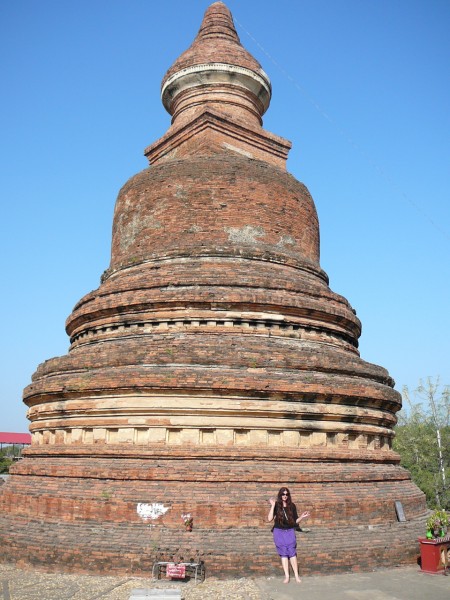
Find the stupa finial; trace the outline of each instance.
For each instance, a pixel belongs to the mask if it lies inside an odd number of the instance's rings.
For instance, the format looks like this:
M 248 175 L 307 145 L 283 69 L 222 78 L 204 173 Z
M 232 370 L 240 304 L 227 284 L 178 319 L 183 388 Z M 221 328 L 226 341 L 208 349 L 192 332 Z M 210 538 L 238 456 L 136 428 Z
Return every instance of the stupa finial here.
M 162 101 L 166 109 L 173 117 L 173 123 L 181 116 L 180 122 L 188 121 L 208 107 L 231 116 L 235 119 L 261 125 L 263 115 L 269 106 L 271 94 L 271 85 L 268 77 L 257 60 L 242 46 L 235 28 L 231 13 L 223 2 L 214 2 L 205 12 L 201 26 L 193 43 L 170 67 L 162 81 Z
M 210 37 L 223 37 L 228 38 L 238 43 L 240 43 L 239 37 L 236 31 L 232 15 L 227 6 L 222 2 L 218 1 L 209 6 L 204 15 L 203 20 L 196 38 L 196 40 L 199 40 Z

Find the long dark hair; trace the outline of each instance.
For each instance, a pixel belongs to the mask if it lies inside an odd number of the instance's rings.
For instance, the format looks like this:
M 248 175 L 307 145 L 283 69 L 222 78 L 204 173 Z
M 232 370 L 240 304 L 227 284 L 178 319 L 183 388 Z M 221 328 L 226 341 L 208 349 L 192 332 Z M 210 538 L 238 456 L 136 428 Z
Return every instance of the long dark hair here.
M 279 491 L 277 496 L 276 505 L 276 509 L 275 522 L 280 525 L 285 524 L 287 519 L 287 524 L 293 527 L 295 526 L 295 521 L 293 513 L 293 505 L 290 492 L 287 487 L 282 487 Z M 283 492 L 289 493 L 286 499 L 286 507 L 283 506 L 283 502 L 282 495 Z

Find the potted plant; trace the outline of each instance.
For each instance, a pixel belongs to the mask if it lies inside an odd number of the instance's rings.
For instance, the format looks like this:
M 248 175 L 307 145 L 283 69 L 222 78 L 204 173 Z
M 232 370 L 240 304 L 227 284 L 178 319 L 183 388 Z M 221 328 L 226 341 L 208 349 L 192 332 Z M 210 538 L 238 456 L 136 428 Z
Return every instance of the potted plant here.
M 420 559 L 421 570 L 426 573 L 435 574 L 442 573 L 447 574 L 447 566 L 448 560 L 447 556 L 448 548 L 448 538 L 446 534 L 449 523 L 449 515 L 444 509 L 435 509 L 429 516 L 426 522 L 427 532 L 425 538 L 419 538 L 421 556 Z
M 445 537 L 449 523 L 449 516 L 444 509 L 435 509 L 428 518 L 426 523 L 427 531 L 427 539 Z
M 192 531 L 193 525 L 193 519 L 191 515 L 192 514 L 182 514 L 181 517 L 183 521 L 184 525 L 186 531 Z

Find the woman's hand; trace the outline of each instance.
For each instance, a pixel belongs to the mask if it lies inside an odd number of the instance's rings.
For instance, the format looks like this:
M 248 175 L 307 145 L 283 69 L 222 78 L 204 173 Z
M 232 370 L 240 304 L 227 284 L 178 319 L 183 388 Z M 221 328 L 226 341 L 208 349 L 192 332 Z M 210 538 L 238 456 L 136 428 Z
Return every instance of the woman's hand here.
M 308 518 L 310 516 L 310 512 L 309 511 L 305 511 L 300 515 L 299 520 L 303 520 L 304 518 Z
M 269 502 L 273 508 L 275 506 L 275 502 L 276 503 L 274 498 L 270 498 L 269 501 Z

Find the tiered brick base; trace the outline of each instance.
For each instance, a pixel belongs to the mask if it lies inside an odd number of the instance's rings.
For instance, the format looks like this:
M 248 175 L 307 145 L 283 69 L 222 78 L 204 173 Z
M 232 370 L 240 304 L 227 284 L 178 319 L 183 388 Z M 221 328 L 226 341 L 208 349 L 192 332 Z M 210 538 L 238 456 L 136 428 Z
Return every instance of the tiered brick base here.
M 189 559 L 198 557 L 205 561 L 207 576 L 213 575 L 219 577 L 240 576 L 244 573 L 265 576 L 280 573 L 280 565 L 269 527 L 234 529 L 218 531 L 214 529 L 199 529 L 189 532 L 161 527 L 151 528 L 137 524 L 124 524 L 119 528 L 106 524 L 60 524 L 17 518 L 6 520 L 11 536 L 1 538 L 3 560 L 52 572 L 60 572 L 150 575 L 154 561 L 158 559 Z M 366 527 L 313 527 L 309 533 L 297 533 L 298 555 L 301 574 L 307 575 L 370 570 L 384 565 L 415 564 L 420 553 L 418 544 L 410 543 L 423 532 L 423 518 L 412 522 L 373 526 L 370 530 Z M 5 529 L 5 516 L 0 518 L 0 528 Z
M 181 460 L 160 456 L 156 459 L 83 457 L 70 459 L 50 456 L 44 461 L 30 457 L 19 465 L 1 495 L 1 541 L 4 560 L 27 563 L 49 570 L 149 574 L 155 560 L 200 558 L 205 561 L 209 574 L 227 576 L 241 573 L 267 574 L 280 570 L 267 519 L 268 498 L 276 493 L 282 476 L 292 491 L 299 508 L 311 510 L 310 533 L 298 534 L 300 569 L 306 574 L 370 569 L 385 564 L 398 564 L 416 561 L 418 551 L 416 540 L 423 530 L 424 514 L 423 496 L 411 482 L 407 473 L 399 466 L 371 463 L 321 463 L 319 473 L 317 462 L 285 461 L 274 455 L 271 462 L 235 458 L 233 464 L 217 456 L 202 460 Z M 159 519 L 144 521 L 137 512 L 138 503 L 161 503 L 169 510 Z M 189 511 L 194 516 L 194 529 L 192 533 L 183 531 L 181 514 Z M 402 502 L 408 523 L 397 523 L 394 505 L 395 499 Z

